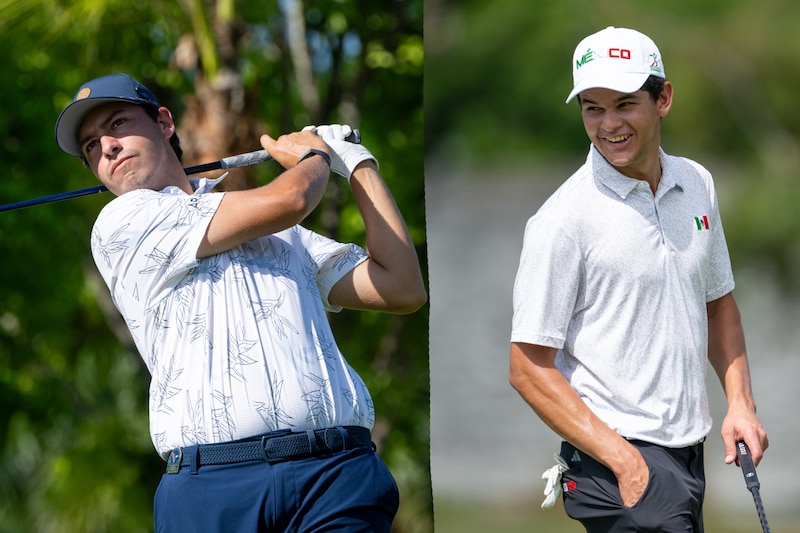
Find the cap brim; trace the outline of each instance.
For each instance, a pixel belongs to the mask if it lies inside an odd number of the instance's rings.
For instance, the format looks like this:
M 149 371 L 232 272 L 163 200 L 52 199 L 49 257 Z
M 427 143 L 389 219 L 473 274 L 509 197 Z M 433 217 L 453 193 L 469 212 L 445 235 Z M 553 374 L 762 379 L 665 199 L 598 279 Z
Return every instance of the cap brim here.
M 82 151 L 77 138 L 78 130 L 85 116 L 95 108 L 106 103 L 115 102 L 120 102 L 119 98 L 88 98 L 84 100 L 79 100 L 72 103 L 63 110 L 58 119 L 56 125 L 56 139 L 60 148 L 67 153 L 78 157 L 82 157 Z
M 124 98 L 110 97 L 96 97 L 75 101 L 66 107 L 61 113 L 56 123 L 56 139 L 60 148 L 67 153 L 79 157 L 83 157 L 82 151 L 78 139 L 78 131 L 82 122 L 87 115 L 98 106 L 108 103 L 120 102 L 129 103 L 142 106 L 148 105 L 155 106 L 152 103 Z
M 609 73 L 592 76 L 581 81 L 574 86 L 566 101 L 567 104 L 577 95 L 586 90 L 596 88 L 603 88 L 612 90 L 627 94 L 636 92 L 640 90 L 651 74 L 647 73 L 624 74 L 618 73 Z

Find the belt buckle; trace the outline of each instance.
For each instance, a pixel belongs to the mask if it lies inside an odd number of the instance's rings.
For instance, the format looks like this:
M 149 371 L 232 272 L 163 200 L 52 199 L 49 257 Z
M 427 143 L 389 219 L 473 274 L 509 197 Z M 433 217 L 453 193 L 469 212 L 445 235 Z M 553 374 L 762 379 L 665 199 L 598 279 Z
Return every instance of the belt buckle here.
M 171 451 L 167 461 L 166 474 L 177 474 L 180 470 L 182 459 L 182 452 L 181 448 L 176 448 Z
M 284 459 L 271 457 L 268 451 L 268 446 L 267 442 L 270 440 L 289 436 L 293 434 L 292 430 L 288 429 L 282 429 L 280 430 L 276 430 L 261 436 L 260 441 L 260 450 L 263 460 L 271 464 L 282 461 Z
M 332 428 L 327 428 L 323 430 L 323 441 L 328 451 L 335 452 L 342 451 L 346 451 L 348 448 L 346 435 L 348 434 L 345 429 L 341 427 L 334 427 Z

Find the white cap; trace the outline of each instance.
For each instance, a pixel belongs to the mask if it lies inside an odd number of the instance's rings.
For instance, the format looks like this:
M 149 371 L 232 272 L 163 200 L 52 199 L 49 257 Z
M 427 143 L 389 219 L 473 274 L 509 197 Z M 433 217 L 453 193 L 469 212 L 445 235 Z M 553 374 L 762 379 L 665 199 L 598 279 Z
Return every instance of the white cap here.
M 623 28 L 616 28 L 612 26 L 586 37 L 577 45 L 573 57 L 573 76 L 574 86 L 566 101 L 567 103 L 584 90 L 595 88 L 604 88 L 626 93 L 632 93 L 640 90 L 649 76 L 654 75 L 665 79 L 664 67 L 660 53 L 654 42 L 647 36 L 635 30 Z

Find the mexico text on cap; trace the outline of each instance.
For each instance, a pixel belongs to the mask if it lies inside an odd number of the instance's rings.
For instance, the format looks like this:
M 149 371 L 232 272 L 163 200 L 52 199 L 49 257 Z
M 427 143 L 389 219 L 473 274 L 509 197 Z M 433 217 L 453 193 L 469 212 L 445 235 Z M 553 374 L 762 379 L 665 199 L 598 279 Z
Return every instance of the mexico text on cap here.
M 660 52 L 653 41 L 645 35 L 635 30 L 623 28 L 609 27 L 583 39 L 574 50 L 572 67 L 574 86 L 566 101 L 569 102 L 582 91 L 593 88 L 604 88 L 626 93 L 633 93 L 640 89 L 651 74 L 665 79 L 664 67 Z

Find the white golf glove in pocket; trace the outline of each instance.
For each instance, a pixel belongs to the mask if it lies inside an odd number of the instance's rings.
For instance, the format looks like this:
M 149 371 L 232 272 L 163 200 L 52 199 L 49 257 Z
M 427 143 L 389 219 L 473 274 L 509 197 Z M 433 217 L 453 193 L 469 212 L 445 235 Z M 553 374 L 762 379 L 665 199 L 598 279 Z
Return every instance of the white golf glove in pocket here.
M 544 491 L 545 499 L 541 505 L 541 509 L 548 509 L 554 506 L 557 500 L 561 495 L 562 491 L 561 480 L 562 474 L 568 469 L 568 465 L 560 455 L 554 454 L 557 464 L 545 471 L 542 475 L 542 479 L 545 480 L 545 487 Z

